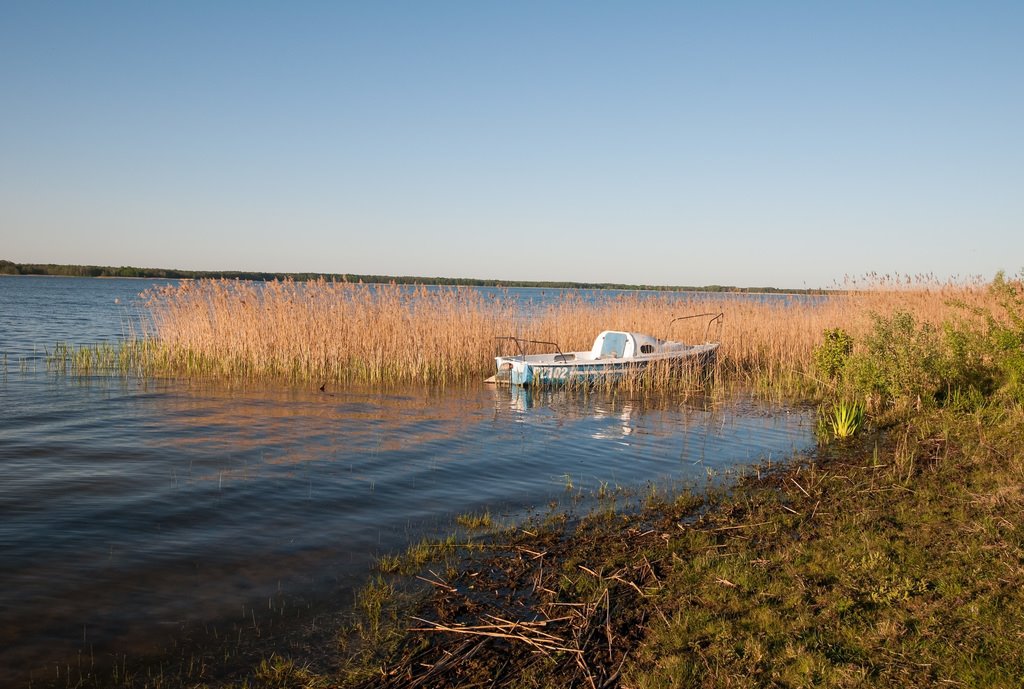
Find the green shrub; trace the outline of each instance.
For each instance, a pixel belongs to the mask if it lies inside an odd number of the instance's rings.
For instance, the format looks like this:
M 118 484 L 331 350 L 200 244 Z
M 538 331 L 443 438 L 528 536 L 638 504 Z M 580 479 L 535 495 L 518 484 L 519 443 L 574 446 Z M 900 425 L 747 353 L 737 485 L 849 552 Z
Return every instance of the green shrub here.
M 903 401 L 922 402 L 933 401 L 937 392 L 942 388 L 942 339 L 936 329 L 928 324 L 918 324 L 914 315 L 908 312 L 897 311 L 890 317 L 875 315 L 872 329 L 865 338 L 863 351 L 851 356 L 846 367 L 847 382 L 853 389 L 866 395 L 879 395 L 888 403 Z
M 862 347 L 856 353 L 843 355 L 845 344 L 842 331 L 827 331 L 825 342 L 815 350 L 815 362 L 824 375 L 839 372 L 844 393 L 850 396 L 879 400 L 884 404 L 942 405 L 958 411 L 978 411 L 994 394 L 1013 402 L 1024 402 L 1024 287 L 1021 282 L 1008 280 L 1000 272 L 989 287 L 999 307 L 991 310 L 971 309 L 967 317 L 944 322 L 941 327 L 919 322 L 911 312 L 897 311 L 890 316 L 873 315 L 873 328 L 864 338 Z
M 842 327 L 824 330 L 824 341 L 813 350 L 813 359 L 818 372 L 826 381 L 835 381 L 840 377 L 845 367 L 848 358 L 853 350 L 853 339 Z
M 1013 281 L 1007 280 L 1003 272 L 998 272 L 989 288 L 997 302 L 1005 312 L 1005 318 L 997 319 L 993 314 L 987 314 L 989 352 L 996 375 L 995 385 L 1004 396 L 1016 402 L 1024 402 L 1024 287 L 1020 280 Z

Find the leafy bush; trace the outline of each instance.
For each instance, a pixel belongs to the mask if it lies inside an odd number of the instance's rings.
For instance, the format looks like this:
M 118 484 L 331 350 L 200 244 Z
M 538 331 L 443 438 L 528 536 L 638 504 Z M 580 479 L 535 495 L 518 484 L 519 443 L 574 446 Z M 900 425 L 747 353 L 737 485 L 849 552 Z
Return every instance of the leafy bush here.
M 825 329 L 823 343 L 814 348 L 813 357 L 815 365 L 820 375 L 827 381 L 834 381 L 840 377 L 844 369 L 848 358 L 853 350 L 853 338 L 843 328 Z
M 846 382 L 854 389 L 866 395 L 879 395 L 887 402 L 905 401 L 922 402 L 935 399 L 936 393 L 941 389 L 943 361 L 941 336 L 930 324 L 918 324 L 914 315 L 904 311 L 898 311 L 890 317 L 875 315 L 872 329 L 865 338 L 863 351 L 851 356 L 846 367 Z
M 989 289 L 1004 312 L 1001 320 L 991 314 L 987 314 L 989 351 L 993 366 L 996 370 L 996 384 L 1003 395 L 1016 402 L 1024 402 L 1024 287 L 1020 280 L 1012 281 L 1006 279 L 1004 273 L 998 272 Z
M 884 404 L 942 405 L 960 411 L 976 411 L 994 395 L 1013 402 L 1024 402 L 1024 284 L 1009 280 L 1000 272 L 989 287 L 995 305 L 991 310 L 973 309 L 963 318 L 948 320 L 938 327 L 928 323 L 920 323 L 913 313 L 898 310 L 890 316 L 873 315 L 874 323 L 857 352 L 844 354 L 848 345 L 841 331 L 826 331 L 826 341 L 815 350 L 815 361 L 821 373 L 840 376 L 845 394 L 879 400 Z

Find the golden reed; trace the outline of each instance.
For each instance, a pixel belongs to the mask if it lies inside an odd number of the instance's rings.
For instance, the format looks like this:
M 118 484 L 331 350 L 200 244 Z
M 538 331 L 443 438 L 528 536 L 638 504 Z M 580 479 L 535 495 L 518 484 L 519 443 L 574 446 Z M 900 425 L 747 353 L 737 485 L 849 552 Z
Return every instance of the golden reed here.
M 875 279 L 870 287 L 834 292 L 827 297 L 789 297 L 708 293 L 651 295 L 630 294 L 592 301 L 574 295 L 524 314 L 512 297 L 490 296 L 472 288 L 357 284 L 325 281 L 257 283 L 221 280 L 187 281 L 148 292 L 149 331 L 145 368 L 154 375 L 210 377 L 244 380 L 276 379 L 299 383 L 343 385 L 446 384 L 476 380 L 492 375 L 499 334 L 557 342 L 564 351 L 589 349 L 596 334 L 605 329 L 631 330 L 689 342 L 720 339 L 719 371 L 736 379 L 773 384 L 788 378 L 813 375 L 812 353 L 827 328 L 843 327 L 858 340 L 872 325 L 871 313 L 887 315 L 898 309 L 910 311 L 922 322 L 937 323 L 967 311 L 953 302 L 988 308 L 991 298 L 984 284 L 955 285 Z M 707 334 L 707 318 L 679 321 L 668 327 L 673 316 L 708 312 L 725 314 L 719 331 L 716 323 Z

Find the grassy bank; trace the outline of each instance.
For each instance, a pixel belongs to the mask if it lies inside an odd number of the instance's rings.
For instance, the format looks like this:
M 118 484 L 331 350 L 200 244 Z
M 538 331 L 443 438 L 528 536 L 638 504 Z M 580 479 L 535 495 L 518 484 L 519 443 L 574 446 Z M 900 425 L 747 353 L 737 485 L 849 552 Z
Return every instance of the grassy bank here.
M 387 653 L 363 665 L 362 686 L 506 686 L 529 687 L 572 686 L 672 687 L 771 686 L 1019 686 L 1024 676 L 1024 536 L 1024 459 L 1016 442 L 1024 417 L 1019 410 L 971 418 L 937 411 L 863 438 L 856 446 L 831 446 L 820 456 L 700 497 L 682 495 L 634 513 L 601 512 L 571 527 L 555 522 L 530 526 L 503 539 L 495 551 L 431 567 L 432 591 L 411 617 L 396 614 L 393 623 L 412 629 Z

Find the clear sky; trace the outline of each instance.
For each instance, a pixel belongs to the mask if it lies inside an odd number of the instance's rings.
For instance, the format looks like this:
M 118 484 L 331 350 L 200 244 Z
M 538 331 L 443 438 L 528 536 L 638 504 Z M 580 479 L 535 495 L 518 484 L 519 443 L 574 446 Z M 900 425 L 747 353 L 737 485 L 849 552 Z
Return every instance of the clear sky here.
M 21 2 L 0 2 L 0 258 L 17 261 L 225 270 L 308 271 L 662 284 L 717 284 L 825 287 L 865 272 L 981 276 L 1024 268 L 1024 2 L 447 2 L 85 2 Z

